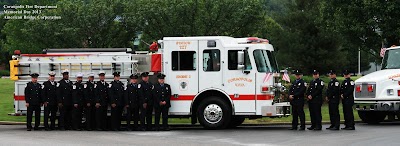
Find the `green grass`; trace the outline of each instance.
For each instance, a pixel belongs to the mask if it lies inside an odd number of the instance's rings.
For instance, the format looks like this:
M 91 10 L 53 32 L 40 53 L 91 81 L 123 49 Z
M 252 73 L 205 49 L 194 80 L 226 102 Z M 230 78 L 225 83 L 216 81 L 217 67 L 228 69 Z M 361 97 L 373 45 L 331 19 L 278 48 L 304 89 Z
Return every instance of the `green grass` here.
M 16 117 L 18 116 L 9 116 L 8 113 L 13 113 L 14 111 L 14 100 L 13 96 L 14 90 L 14 81 L 12 81 L 9 79 L 0 79 L 0 121 L 15 121 L 22 122 L 26 121 L 26 117 L 22 116 Z
M 9 116 L 8 113 L 13 113 L 14 111 L 13 103 L 14 81 L 12 81 L 8 79 L 0 79 L 0 121 L 8 121 L 25 122 L 27 117 L 23 116 Z M 288 116 L 290 117 L 275 118 L 263 117 L 265 118 L 250 120 L 246 120 L 245 123 L 254 124 L 258 124 L 282 122 L 291 122 L 292 118 L 292 116 Z M 329 121 L 329 116 L 327 103 L 322 106 L 322 113 L 323 121 Z M 172 123 L 189 123 L 191 122 L 189 118 L 174 118 L 169 120 Z M 305 105 L 305 109 L 306 119 L 308 121 L 310 120 L 309 113 L 307 106 L 308 105 Z M 355 120 L 359 120 L 358 114 L 355 110 L 354 112 Z M 340 109 L 341 119 L 343 119 L 342 108 L 340 104 Z

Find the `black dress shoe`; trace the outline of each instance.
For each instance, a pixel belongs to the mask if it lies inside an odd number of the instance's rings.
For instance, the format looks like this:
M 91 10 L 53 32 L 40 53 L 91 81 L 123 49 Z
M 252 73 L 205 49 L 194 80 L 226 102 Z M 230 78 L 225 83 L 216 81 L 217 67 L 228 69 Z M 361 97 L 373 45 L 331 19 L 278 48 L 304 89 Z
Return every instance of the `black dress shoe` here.
M 327 128 L 326 129 L 328 130 L 334 128 L 334 126 L 330 125 L 332 126 L 330 126 Z
M 304 128 L 300 128 L 299 131 L 304 131 L 306 129 Z
M 317 131 L 319 131 L 323 129 L 321 128 L 315 128 L 312 130 Z
M 312 127 L 309 127 L 306 129 L 310 130 L 314 130 L 316 128 Z
M 27 131 L 31 131 L 33 129 L 29 128 L 28 127 Z
M 169 127 L 165 127 L 164 129 L 163 127 L 163 131 L 170 131 L 170 128 Z
M 45 128 L 45 131 L 50 131 L 50 129 L 49 128 Z
M 34 130 L 37 131 L 40 129 L 37 127 L 35 127 Z
M 330 128 L 329 130 L 339 130 L 339 127 L 332 127 L 334 128 Z
M 340 129 L 344 130 L 349 127 L 345 127 Z
M 287 130 L 297 130 L 297 128 L 293 127 L 289 129 Z
M 342 130 L 355 130 L 355 127 L 347 127 Z
M 60 128 L 60 131 L 65 131 L 65 128 Z

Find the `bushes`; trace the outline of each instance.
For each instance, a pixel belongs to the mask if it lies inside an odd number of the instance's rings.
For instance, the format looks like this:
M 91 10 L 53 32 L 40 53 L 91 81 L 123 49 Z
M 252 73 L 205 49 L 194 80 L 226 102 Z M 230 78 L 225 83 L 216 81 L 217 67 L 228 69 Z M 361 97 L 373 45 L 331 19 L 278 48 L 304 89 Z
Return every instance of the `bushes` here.
M 8 70 L 0 70 L 0 77 L 5 76 L 9 76 L 10 75 L 10 71 Z

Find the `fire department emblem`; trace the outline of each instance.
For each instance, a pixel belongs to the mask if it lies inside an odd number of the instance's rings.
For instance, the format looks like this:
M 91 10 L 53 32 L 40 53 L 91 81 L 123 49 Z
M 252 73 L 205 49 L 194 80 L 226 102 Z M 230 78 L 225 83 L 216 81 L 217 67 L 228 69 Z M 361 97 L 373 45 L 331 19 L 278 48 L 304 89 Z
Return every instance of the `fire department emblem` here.
M 181 90 L 186 90 L 187 84 L 187 82 L 183 81 L 180 83 Z

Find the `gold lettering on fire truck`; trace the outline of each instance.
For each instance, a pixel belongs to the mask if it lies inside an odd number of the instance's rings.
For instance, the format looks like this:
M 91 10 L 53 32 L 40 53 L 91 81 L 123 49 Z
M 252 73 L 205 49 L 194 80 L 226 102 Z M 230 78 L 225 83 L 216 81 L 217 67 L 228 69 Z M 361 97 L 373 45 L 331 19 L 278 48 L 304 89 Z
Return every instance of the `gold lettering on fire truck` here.
M 228 79 L 228 83 L 232 83 L 235 82 L 235 86 L 238 87 L 245 87 L 245 84 L 242 82 L 247 82 L 251 83 L 252 81 L 253 80 L 248 78 L 242 77 L 237 77 L 239 78 L 234 78 Z
M 180 49 L 187 49 L 187 46 L 191 44 L 192 43 L 187 41 L 183 42 L 178 42 L 180 41 L 176 42 L 176 45 L 179 46 Z
M 176 75 L 176 78 L 191 78 L 191 76 L 189 75 Z
M 397 74 L 389 76 L 389 79 L 392 79 L 400 77 L 400 74 Z

